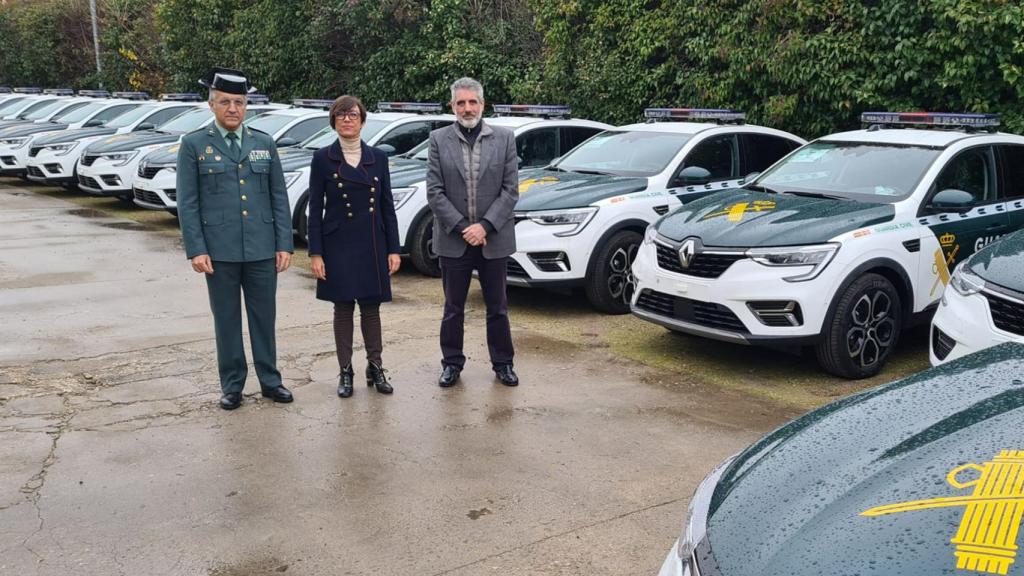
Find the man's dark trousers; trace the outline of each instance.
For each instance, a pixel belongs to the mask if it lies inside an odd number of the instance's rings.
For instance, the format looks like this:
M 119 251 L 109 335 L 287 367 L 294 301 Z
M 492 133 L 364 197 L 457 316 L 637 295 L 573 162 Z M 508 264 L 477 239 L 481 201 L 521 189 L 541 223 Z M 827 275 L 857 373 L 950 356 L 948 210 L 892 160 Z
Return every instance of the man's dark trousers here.
M 276 368 L 275 326 L 277 277 L 276 262 L 274 258 L 265 260 L 242 262 L 213 261 L 214 274 L 206 276 L 211 309 L 214 317 L 219 373 L 223 393 L 242 392 L 247 377 L 247 365 L 242 338 L 241 295 L 244 291 L 245 303 L 255 368 L 261 386 L 265 391 L 281 385 L 281 374 Z
M 463 368 L 465 363 L 463 350 L 464 334 L 464 310 L 473 270 L 477 270 L 486 308 L 487 341 L 492 367 L 512 364 L 514 353 L 508 316 L 506 285 L 506 269 L 507 257 L 488 259 L 483 257 L 481 247 L 469 246 L 461 257 L 455 258 L 440 256 L 440 262 L 445 300 L 444 312 L 440 334 L 440 341 L 444 364 Z

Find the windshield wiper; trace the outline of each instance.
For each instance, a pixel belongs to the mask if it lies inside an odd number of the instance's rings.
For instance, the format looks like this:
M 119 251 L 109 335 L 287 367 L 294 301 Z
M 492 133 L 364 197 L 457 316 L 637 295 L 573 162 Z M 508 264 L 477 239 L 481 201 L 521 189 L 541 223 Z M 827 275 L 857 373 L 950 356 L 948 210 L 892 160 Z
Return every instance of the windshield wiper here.
M 594 170 L 589 170 L 577 169 L 567 170 L 561 169 L 559 170 L 568 171 L 584 174 L 601 175 L 610 176 L 614 176 L 615 174 L 609 172 Z
M 784 194 L 813 198 L 823 199 L 846 200 L 846 198 L 839 196 L 813 192 L 793 191 L 783 191 Z
M 767 186 L 760 185 L 749 184 L 743 187 L 751 190 L 774 194 L 779 194 L 779 191 L 774 189 Z

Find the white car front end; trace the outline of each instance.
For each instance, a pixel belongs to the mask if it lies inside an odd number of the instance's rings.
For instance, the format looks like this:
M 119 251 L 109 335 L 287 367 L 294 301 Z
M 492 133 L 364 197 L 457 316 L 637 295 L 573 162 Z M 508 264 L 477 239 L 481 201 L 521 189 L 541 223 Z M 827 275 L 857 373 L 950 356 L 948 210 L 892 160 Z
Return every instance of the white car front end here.
M 35 135 L 28 135 L 5 138 L 0 135 L 0 175 L 5 174 L 19 174 L 25 171 L 27 161 L 30 148 L 30 143 Z
M 106 196 L 130 196 L 140 161 L 146 154 L 167 144 L 163 143 L 129 150 L 83 155 L 78 164 L 79 188 L 91 194 Z
M 157 210 L 166 210 L 172 213 L 176 213 L 176 164 L 170 165 L 146 165 L 144 171 L 141 165 L 133 184 L 134 203 L 143 208 Z
M 58 184 L 72 183 L 76 181 L 75 166 L 78 161 L 80 152 L 91 142 L 100 137 L 57 143 L 41 147 L 34 155 L 30 154 L 26 162 L 27 177 L 31 180 L 39 182 L 48 182 Z

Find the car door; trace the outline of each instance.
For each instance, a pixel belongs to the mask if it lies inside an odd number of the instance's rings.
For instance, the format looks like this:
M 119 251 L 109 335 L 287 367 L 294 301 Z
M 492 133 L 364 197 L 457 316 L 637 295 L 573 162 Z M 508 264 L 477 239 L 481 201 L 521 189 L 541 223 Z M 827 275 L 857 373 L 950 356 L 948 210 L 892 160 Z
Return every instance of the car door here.
M 296 124 L 287 130 L 277 141 L 279 146 L 290 146 L 304 141 L 313 134 L 319 131 L 326 125 L 328 121 L 327 117 L 317 117 L 304 120 Z M 285 144 L 286 140 L 289 143 Z
M 752 179 L 747 176 L 760 173 L 797 148 L 801 146 L 800 142 L 779 136 L 768 134 L 748 133 L 740 135 L 741 167 L 740 173 L 748 181 Z
M 560 129 L 559 156 L 563 156 L 581 143 L 604 130 L 600 128 L 589 127 L 585 126 L 565 126 Z
M 998 161 L 1001 167 L 1000 190 L 1000 195 L 1006 206 L 1008 217 L 1008 231 L 1014 231 L 1024 228 L 1024 145 L 1003 144 L 996 147 L 998 154 Z M 982 245 L 975 246 L 975 251 L 995 239 L 991 237 L 984 237 Z
M 146 125 L 153 127 L 159 126 L 183 113 L 195 108 L 191 106 L 174 106 L 168 107 L 158 110 L 151 114 L 138 124 L 139 126 Z
M 389 156 L 403 154 L 422 142 L 428 139 L 430 132 L 433 128 L 435 122 L 427 120 L 407 122 L 394 128 L 377 141 L 376 147 L 388 146 L 392 149 L 384 149 Z
M 539 127 L 519 133 L 516 138 L 516 149 L 520 169 L 533 168 L 547 166 L 555 158 L 560 156 L 559 127 Z
M 668 184 L 669 192 L 676 195 L 684 204 L 723 188 L 717 184 L 738 179 L 740 172 L 740 154 L 736 134 L 726 134 L 707 137 L 695 145 L 679 164 Z

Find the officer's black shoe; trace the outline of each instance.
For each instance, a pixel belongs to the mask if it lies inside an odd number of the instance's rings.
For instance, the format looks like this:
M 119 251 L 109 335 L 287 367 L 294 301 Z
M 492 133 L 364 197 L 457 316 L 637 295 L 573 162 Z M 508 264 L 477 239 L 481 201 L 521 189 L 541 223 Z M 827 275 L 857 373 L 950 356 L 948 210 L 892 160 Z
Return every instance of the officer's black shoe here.
M 223 395 L 221 398 L 219 403 L 221 408 L 225 410 L 233 410 L 239 407 L 242 401 L 242 394 L 239 392 L 231 392 Z
M 337 392 L 338 396 L 342 398 L 347 398 L 352 396 L 353 392 L 353 386 L 354 372 L 350 363 L 341 373 L 339 376 L 339 380 Z
M 453 386 L 459 378 L 462 369 L 457 366 L 451 365 L 444 365 L 441 375 L 438 382 L 439 386 L 445 388 Z
M 518 386 L 519 382 L 518 377 L 514 371 L 511 364 L 505 364 L 505 365 L 494 366 L 494 371 L 497 378 L 503 385 L 511 387 Z
M 393 390 L 386 377 L 384 369 L 380 366 L 370 362 L 366 369 L 366 378 L 368 386 L 374 386 L 379 393 L 384 394 L 391 394 Z
M 261 391 L 262 397 L 271 398 L 274 402 L 281 403 L 291 403 L 293 400 L 293 396 L 291 392 L 282 385 L 276 386 L 278 387 L 268 389 L 264 387 Z

